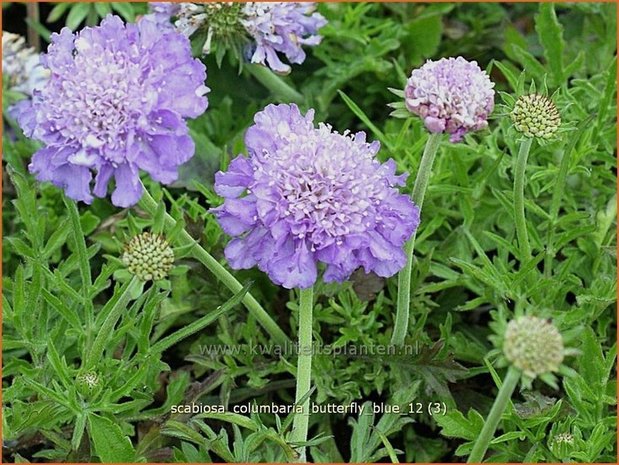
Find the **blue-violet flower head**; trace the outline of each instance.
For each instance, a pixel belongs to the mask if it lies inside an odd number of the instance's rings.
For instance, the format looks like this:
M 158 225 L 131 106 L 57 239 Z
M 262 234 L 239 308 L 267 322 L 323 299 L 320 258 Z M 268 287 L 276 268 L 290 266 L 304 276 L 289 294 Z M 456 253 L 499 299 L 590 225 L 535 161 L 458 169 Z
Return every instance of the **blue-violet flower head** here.
M 321 38 L 316 32 L 327 22 L 323 16 L 314 12 L 316 4 L 309 2 L 276 2 L 272 3 L 254 2 L 248 2 L 243 9 L 244 18 L 241 22 L 255 42 L 255 49 L 251 57 L 251 63 L 267 64 L 272 69 L 280 73 L 286 73 L 290 72 L 290 67 L 279 59 L 278 53 L 283 54 L 289 62 L 296 64 L 303 63 L 306 57 L 302 45 L 314 46 L 320 44 Z
M 488 118 L 494 107 L 494 84 L 485 72 L 481 70 L 475 61 L 470 62 L 461 57 L 454 58 L 450 57 L 435 61 L 429 60 L 420 68 L 413 70 L 405 89 L 405 101 L 407 109 L 422 118 L 427 129 L 433 133 L 449 133 L 451 142 L 459 142 L 466 133 L 486 128 Z
M 237 42 L 245 44 L 245 53 L 250 61 L 270 67 L 274 71 L 284 74 L 290 72 L 291 67 L 282 61 L 281 54 L 291 63 L 298 64 L 303 62 L 306 56 L 302 46 L 314 46 L 320 43 L 322 37 L 316 33 L 327 22 L 324 17 L 315 11 L 316 7 L 315 2 L 232 2 L 182 3 L 174 4 L 162 2 L 150 3 L 152 12 L 162 19 L 167 16 L 168 20 L 174 16 L 174 24 L 179 31 L 189 37 L 202 28 L 208 34 L 203 47 L 203 53 L 210 53 L 213 41 L 218 46 L 230 46 Z
M 295 105 L 270 105 L 254 116 L 255 124 L 247 130 L 245 141 L 250 157 L 239 156 L 232 161 L 227 172 L 217 172 L 215 190 L 226 201 L 214 211 L 224 231 L 233 237 L 225 249 L 225 255 L 231 267 L 238 269 L 257 267 L 268 274 L 272 281 L 287 288 L 308 288 L 317 280 L 319 261 L 326 265 L 323 278 L 326 282 L 346 280 L 359 266 L 384 277 L 392 276 L 404 266 L 406 257 L 403 247 L 419 224 L 419 210 L 407 196 L 400 193 L 396 187 L 404 184 L 407 175 L 396 175 L 396 165 L 392 159 L 382 165 L 376 158 L 379 142 L 368 143 L 364 132 L 339 134 L 323 122 L 314 127 L 312 110 L 303 116 Z
M 26 135 L 42 142 L 45 146 L 35 153 L 29 167 L 39 181 L 49 181 L 65 190 L 68 197 L 90 203 L 94 196 L 105 197 L 109 180 L 114 177 L 116 185 L 111 197 L 113 205 L 127 207 L 136 203 L 143 193 L 138 170 L 145 170 L 154 180 L 167 184 L 176 180 L 178 167 L 193 156 L 195 148 L 184 119 L 200 116 L 207 108 L 206 69 L 200 61 L 192 58 L 189 40 L 171 27 L 160 24 L 152 17 L 146 15 L 136 24 L 124 24 L 119 17 L 110 15 L 96 27 L 87 27 L 75 35 L 66 27 L 58 34 L 53 34 L 47 54 L 42 56 L 42 63 L 51 73 L 47 86 L 33 94 L 33 99 L 17 109 L 17 118 Z M 91 190 L 93 171 L 96 176 Z

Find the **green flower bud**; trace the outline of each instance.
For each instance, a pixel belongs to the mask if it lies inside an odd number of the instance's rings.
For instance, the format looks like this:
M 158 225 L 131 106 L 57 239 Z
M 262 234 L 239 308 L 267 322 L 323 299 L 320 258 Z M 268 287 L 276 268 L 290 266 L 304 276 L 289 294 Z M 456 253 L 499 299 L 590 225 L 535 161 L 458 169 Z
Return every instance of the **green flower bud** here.
M 99 385 L 100 379 L 97 373 L 93 371 L 90 371 L 77 375 L 76 380 L 76 384 L 79 392 L 84 395 L 88 395 L 92 394 Z
M 130 242 L 126 244 L 122 260 L 130 272 L 143 281 L 156 280 L 164 279 L 172 268 L 174 260 L 174 254 L 172 249 L 166 240 L 161 236 L 145 232 L 132 238 Z
M 506 358 L 516 367 L 532 378 L 545 373 L 554 372 L 558 370 L 564 358 L 564 348 L 562 336 L 557 329 L 550 321 L 530 316 L 524 316 L 509 322 L 505 335 L 503 348 Z
M 516 130 L 531 138 L 550 139 L 555 135 L 561 124 L 561 118 L 558 110 L 554 103 L 547 97 L 536 94 L 520 96 L 516 102 L 510 116 Z
M 569 433 L 561 433 L 555 435 L 551 437 L 548 444 L 550 449 L 554 455 L 562 460 L 569 458 L 571 454 L 575 449 L 574 440 L 574 436 Z

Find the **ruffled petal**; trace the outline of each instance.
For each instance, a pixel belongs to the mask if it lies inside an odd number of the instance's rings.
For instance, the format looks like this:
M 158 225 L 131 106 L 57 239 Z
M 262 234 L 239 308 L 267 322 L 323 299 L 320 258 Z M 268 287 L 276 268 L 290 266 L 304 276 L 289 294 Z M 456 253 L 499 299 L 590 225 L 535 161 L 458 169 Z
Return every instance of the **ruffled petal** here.
M 143 188 L 139 176 L 137 167 L 134 166 L 128 163 L 126 163 L 117 167 L 114 172 L 116 187 L 111 198 L 113 204 L 118 207 L 127 208 L 137 203 L 140 199 L 143 192 Z

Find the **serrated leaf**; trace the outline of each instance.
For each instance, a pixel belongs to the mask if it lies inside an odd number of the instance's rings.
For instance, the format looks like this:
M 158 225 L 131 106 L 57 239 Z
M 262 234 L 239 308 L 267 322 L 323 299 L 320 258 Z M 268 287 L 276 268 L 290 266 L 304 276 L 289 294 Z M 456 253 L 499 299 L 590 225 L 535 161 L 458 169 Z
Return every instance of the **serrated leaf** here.
M 558 87 L 563 81 L 564 77 L 563 54 L 564 50 L 563 27 L 559 22 L 556 15 L 554 3 L 540 3 L 539 12 L 535 17 L 535 27 L 544 50 L 544 54 L 551 72 L 553 79 L 553 84 Z
M 125 436 L 118 425 L 107 418 L 91 413 L 88 417 L 89 434 L 93 444 L 94 452 L 100 459 L 102 463 L 112 463 L 135 462 L 136 458 L 135 451 L 129 438 Z
M 484 424 L 484 419 L 476 410 L 470 409 L 466 417 L 459 410 L 453 410 L 449 411 L 444 415 L 438 415 L 433 417 L 436 422 L 441 428 L 441 434 L 444 436 L 465 439 L 471 441 L 475 440 L 479 435 Z

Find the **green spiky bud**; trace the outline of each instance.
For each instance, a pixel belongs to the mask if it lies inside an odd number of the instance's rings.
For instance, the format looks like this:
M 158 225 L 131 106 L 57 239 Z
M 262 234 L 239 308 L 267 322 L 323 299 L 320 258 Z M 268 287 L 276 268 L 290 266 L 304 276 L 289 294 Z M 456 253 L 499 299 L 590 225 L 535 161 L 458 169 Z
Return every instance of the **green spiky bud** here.
M 531 138 L 550 139 L 556 134 L 561 124 L 561 118 L 558 110 L 554 103 L 547 97 L 537 94 L 531 94 L 519 97 L 515 104 L 510 116 L 516 130 Z
M 575 447 L 574 435 L 566 432 L 557 434 L 550 438 L 549 443 L 549 447 L 553 454 L 557 457 L 563 460 L 569 458 Z
M 145 232 L 134 237 L 126 244 L 122 260 L 130 272 L 142 281 L 159 280 L 166 278 L 173 265 L 174 259 L 174 254 L 172 249 L 164 238 L 158 235 Z
M 558 370 L 564 358 L 564 346 L 562 337 L 558 330 L 550 321 L 530 316 L 524 316 L 509 322 L 506 330 L 503 349 L 507 359 L 516 367 L 532 378 L 545 373 L 554 372 Z
M 99 385 L 100 381 L 98 374 L 94 371 L 87 371 L 76 376 L 76 384 L 79 392 L 85 395 L 90 395 L 96 390 Z

